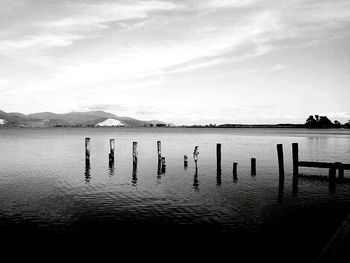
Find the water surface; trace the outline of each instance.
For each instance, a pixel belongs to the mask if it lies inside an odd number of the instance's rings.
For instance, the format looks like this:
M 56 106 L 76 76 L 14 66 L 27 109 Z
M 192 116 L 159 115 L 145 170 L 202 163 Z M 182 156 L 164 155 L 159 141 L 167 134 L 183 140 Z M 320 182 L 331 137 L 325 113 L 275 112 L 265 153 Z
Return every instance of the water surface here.
M 112 233 L 167 233 L 174 234 L 179 233 L 195 235 L 223 234 L 242 247 L 257 244 L 263 240 L 269 240 L 281 250 L 288 250 L 288 243 L 298 238 L 298 250 L 293 259 L 303 256 L 312 259 L 317 255 L 350 210 L 350 183 L 337 184 L 336 191 L 330 191 L 327 180 L 300 178 L 296 189 L 292 182 L 292 170 L 291 143 L 299 142 L 300 160 L 350 163 L 350 130 L 260 129 L 207 129 L 161 128 L 136 129 L 122 128 L 58 128 L 54 129 L 0 129 L 0 229 L 3 235 L 39 234 L 43 240 L 59 237 L 69 241 L 87 235 L 103 237 Z M 283 189 L 279 183 L 276 147 L 280 142 L 284 145 L 286 176 Z M 158 170 L 156 143 L 159 139 L 162 143 L 162 154 L 166 159 L 166 171 L 160 174 Z M 85 166 L 84 137 L 91 137 L 91 160 L 89 168 Z M 108 160 L 110 138 L 116 139 L 115 164 L 110 166 Z M 216 165 L 216 143 L 222 143 L 222 169 L 219 174 Z M 304 168 L 299 171 L 306 175 L 328 175 L 328 170 Z M 132 157 L 132 145 L 134 141 L 138 142 L 138 166 L 133 170 Z M 195 145 L 199 145 L 199 158 L 197 171 L 192 158 L 192 153 Z M 257 176 L 250 175 L 250 161 L 253 157 L 257 159 Z M 238 162 L 238 179 L 234 180 L 232 173 L 232 162 Z M 183 164 L 183 157 L 186 153 L 189 157 L 189 164 L 186 169 Z M 268 248 L 264 249 L 267 255 L 271 255 Z

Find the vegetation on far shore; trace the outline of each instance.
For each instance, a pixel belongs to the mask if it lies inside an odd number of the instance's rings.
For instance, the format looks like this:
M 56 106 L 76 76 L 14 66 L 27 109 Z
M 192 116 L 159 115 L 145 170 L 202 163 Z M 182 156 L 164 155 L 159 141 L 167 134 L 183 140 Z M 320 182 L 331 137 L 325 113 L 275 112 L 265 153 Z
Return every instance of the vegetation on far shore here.
M 341 128 L 350 129 L 350 120 L 346 123 L 343 124 L 336 120 L 333 122 L 329 120 L 327 116 L 321 116 L 317 115 L 313 116 L 311 114 L 307 120 L 306 120 L 305 124 L 226 124 L 218 125 L 214 124 L 204 125 L 197 125 L 183 126 L 181 127 L 200 128 L 298 128 L 321 129 L 327 129 L 332 128 L 339 129 Z

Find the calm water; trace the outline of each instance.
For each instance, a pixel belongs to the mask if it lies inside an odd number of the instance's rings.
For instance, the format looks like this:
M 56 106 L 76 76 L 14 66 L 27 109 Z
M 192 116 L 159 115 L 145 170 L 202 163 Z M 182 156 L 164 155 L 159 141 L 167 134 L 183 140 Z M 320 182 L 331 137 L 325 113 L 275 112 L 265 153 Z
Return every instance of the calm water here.
M 271 245 L 287 251 L 297 238 L 298 246 L 294 258 L 301 256 L 312 258 L 317 255 L 350 210 L 350 183 L 338 184 L 335 192 L 330 192 L 327 181 L 300 178 L 297 191 L 292 186 L 291 144 L 298 141 L 301 160 L 350 163 L 350 131 L 341 130 L 263 129 L 133 129 L 120 128 L 73 129 L 0 129 L 0 229 L 3 236 L 39 235 L 43 240 L 61 238 L 69 242 L 86 235 L 103 237 L 115 233 L 190 233 L 195 235 L 220 234 L 230 237 L 232 243 L 238 243 L 244 248 L 248 243 L 251 247 L 264 240 L 272 241 Z M 279 188 L 276 146 L 279 142 L 284 144 L 286 177 L 284 189 Z M 157 140 L 162 141 L 162 155 L 166 157 L 166 170 L 164 174 L 157 175 Z M 86 170 L 84 155 L 84 137 L 91 137 L 91 168 Z M 112 137 L 116 139 L 115 167 L 108 167 L 109 141 Z M 216 166 L 216 143 L 222 143 L 222 174 L 218 177 Z M 138 141 L 138 162 L 137 171 L 133 171 L 132 160 L 132 141 Z M 308 175 L 328 175 L 327 169 L 301 169 L 301 173 Z M 198 172 L 196 173 L 192 157 L 193 148 L 199 146 Z M 257 160 L 257 176 L 250 176 L 250 160 L 254 156 Z M 238 162 L 238 181 L 232 180 L 232 162 Z M 185 170 L 182 158 L 186 153 L 189 157 L 189 166 Z M 264 251 L 269 255 L 269 245 Z

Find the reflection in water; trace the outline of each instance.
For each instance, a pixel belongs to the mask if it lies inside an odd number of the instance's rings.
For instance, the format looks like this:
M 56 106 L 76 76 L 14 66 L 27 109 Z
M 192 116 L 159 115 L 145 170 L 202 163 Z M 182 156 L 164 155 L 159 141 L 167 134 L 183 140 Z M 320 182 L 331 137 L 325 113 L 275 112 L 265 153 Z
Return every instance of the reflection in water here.
M 115 174 L 115 169 L 114 162 L 110 163 L 112 162 L 109 162 L 109 174 L 110 176 L 114 176 Z
M 88 183 L 90 182 L 91 176 L 91 171 L 90 160 L 86 159 L 85 162 L 85 182 Z
M 235 162 L 233 164 L 233 182 L 236 183 L 237 183 L 238 180 L 237 169 L 238 164 Z
M 293 176 L 292 183 L 292 190 L 293 194 L 297 194 L 298 192 L 298 182 L 299 180 L 298 176 Z
M 278 195 L 278 203 L 283 203 L 284 191 L 284 177 L 282 176 L 280 176 L 279 179 Z
M 157 171 L 157 183 L 160 183 L 161 175 L 161 164 L 160 160 L 158 160 Z
M 132 181 L 131 181 L 133 186 L 136 186 L 137 184 L 137 179 L 138 181 L 137 176 L 137 162 L 133 162 L 133 166 L 132 177 Z
M 216 177 L 217 181 L 216 179 L 217 186 L 220 186 L 221 184 L 221 178 L 222 172 L 221 165 L 218 165 L 217 168 L 217 179 Z
M 198 168 L 196 165 L 195 171 L 193 183 L 193 188 L 197 191 L 199 191 L 199 187 L 198 172 Z

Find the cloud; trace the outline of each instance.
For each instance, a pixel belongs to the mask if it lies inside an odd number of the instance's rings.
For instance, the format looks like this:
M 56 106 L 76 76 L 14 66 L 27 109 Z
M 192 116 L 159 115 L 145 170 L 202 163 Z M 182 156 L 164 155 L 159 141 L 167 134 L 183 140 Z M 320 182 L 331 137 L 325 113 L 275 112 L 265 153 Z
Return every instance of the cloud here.
M 17 40 L 4 40 L 0 41 L 0 50 L 18 50 L 22 49 L 22 50 L 34 47 L 41 47 L 39 48 L 48 47 L 46 48 L 53 47 L 63 47 L 71 45 L 75 41 L 81 39 L 82 37 L 78 35 L 66 34 L 60 34 L 62 35 L 54 34 L 44 34 L 40 35 L 27 36 L 21 39 Z

